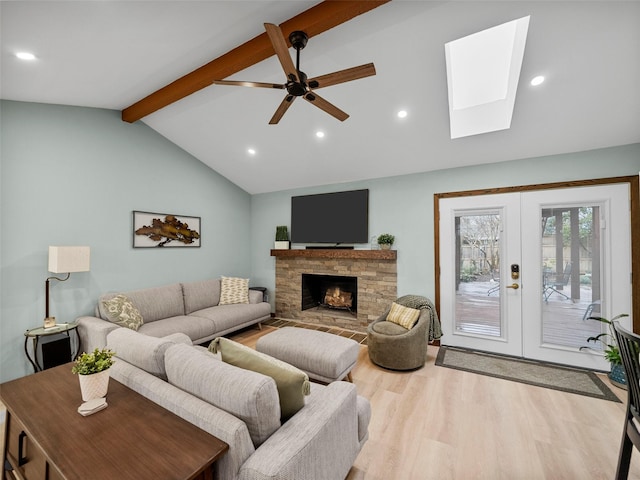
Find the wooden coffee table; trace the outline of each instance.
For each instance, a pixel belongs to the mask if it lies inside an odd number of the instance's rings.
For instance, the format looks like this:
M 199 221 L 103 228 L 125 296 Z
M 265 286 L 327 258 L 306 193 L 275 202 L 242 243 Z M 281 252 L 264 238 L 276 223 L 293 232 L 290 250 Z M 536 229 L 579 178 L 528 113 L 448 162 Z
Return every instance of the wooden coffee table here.
M 228 450 L 228 445 L 116 381 L 110 378 L 106 409 L 84 418 L 76 411 L 82 402 L 77 376 L 71 373 L 72 362 L 0 385 L 0 398 L 7 408 L 4 458 L 26 479 L 113 480 L 117 479 L 154 480 L 188 479 L 207 480 L 213 477 L 212 464 Z

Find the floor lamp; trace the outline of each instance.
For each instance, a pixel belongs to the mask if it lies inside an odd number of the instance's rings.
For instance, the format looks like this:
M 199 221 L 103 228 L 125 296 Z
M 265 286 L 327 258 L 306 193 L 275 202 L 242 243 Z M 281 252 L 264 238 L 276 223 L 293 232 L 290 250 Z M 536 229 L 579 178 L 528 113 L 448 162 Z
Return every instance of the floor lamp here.
M 46 306 L 44 324 L 45 329 L 56 325 L 56 321 L 55 317 L 50 317 L 49 312 L 49 294 L 50 280 L 64 281 L 68 280 L 72 272 L 84 272 L 90 270 L 90 247 L 86 246 L 49 246 L 48 263 L 48 271 L 52 273 L 65 273 L 68 275 L 64 278 L 52 276 L 47 278 L 45 283 L 46 301 Z

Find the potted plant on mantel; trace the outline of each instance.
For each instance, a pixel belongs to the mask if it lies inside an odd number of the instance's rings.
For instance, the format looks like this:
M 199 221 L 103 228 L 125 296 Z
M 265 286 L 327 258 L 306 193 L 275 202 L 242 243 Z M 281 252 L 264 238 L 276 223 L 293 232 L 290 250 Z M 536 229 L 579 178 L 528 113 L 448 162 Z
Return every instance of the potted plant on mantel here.
M 395 240 L 395 239 L 394 235 L 386 233 L 379 235 L 377 239 L 377 243 L 379 244 L 381 249 L 387 250 L 390 249 L 393 244 Z
M 586 342 L 600 343 L 604 350 L 604 357 L 610 363 L 611 367 L 608 377 L 612 384 L 627 390 L 626 377 L 620 354 L 619 348 L 616 342 L 615 332 L 613 330 L 613 321 L 630 316 L 627 314 L 620 314 L 609 320 L 603 317 L 597 317 L 591 316 L 586 319 L 591 320 L 595 320 L 608 325 L 608 332 L 604 332 L 588 338 Z M 580 350 L 587 349 L 592 349 L 590 346 L 580 347 Z
M 288 231 L 288 226 L 277 226 L 276 229 L 274 249 L 289 249 L 290 245 Z
M 113 365 L 115 352 L 106 348 L 101 350 L 97 348 L 91 353 L 83 353 L 76 359 L 72 368 L 72 373 L 79 375 L 79 379 L 82 397 L 83 401 L 87 402 L 92 399 L 105 397 L 108 391 L 109 375 L 109 368 Z

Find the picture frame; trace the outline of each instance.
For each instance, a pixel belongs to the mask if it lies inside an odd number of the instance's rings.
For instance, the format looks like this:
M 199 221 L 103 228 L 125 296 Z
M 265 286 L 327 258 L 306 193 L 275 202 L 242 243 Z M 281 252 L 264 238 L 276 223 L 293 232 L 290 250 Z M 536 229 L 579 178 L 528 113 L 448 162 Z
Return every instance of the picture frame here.
M 174 248 L 178 247 L 189 248 L 199 248 L 201 244 L 201 217 L 139 211 L 133 211 L 133 226 L 132 230 L 133 242 L 133 248 Z

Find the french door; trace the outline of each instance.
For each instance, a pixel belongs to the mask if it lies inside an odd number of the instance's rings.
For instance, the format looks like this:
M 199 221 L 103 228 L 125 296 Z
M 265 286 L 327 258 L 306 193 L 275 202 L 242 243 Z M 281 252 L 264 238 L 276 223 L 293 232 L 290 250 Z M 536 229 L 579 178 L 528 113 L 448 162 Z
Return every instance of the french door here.
M 442 344 L 469 348 L 602 370 L 609 369 L 603 357 L 601 345 L 587 342 L 587 338 L 606 331 L 606 325 L 588 318 L 593 315 L 609 318 L 619 313 L 631 313 L 631 250 L 629 184 L 613 184 L 598 186 L 444 198 L 439 200 L 440 310 L 443 332 Z M 622 323 L 629 329 L 632 321 L 627 318 Z M 580 349 L 589 344 L 593 349 Z

